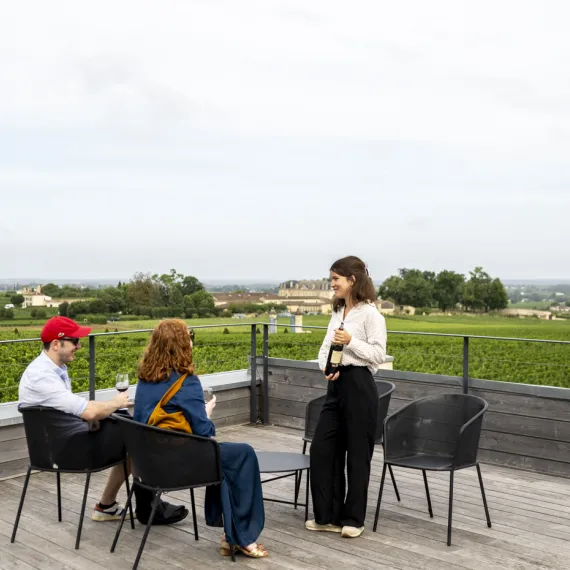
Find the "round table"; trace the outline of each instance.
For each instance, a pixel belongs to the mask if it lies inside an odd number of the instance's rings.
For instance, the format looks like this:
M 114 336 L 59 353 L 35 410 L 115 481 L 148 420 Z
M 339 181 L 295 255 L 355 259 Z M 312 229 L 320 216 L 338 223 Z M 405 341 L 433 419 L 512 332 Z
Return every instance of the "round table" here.
M 310 476 L 310 456 L 299 453 L 283 452 L 269 452 L 257 451 L 256 453 L 259 463 L 260 473 L 287 473 L 264 481 L 262 482 L 265 483 L 288 477 L 295 476 L 296 485 L 295 486 L 294 501 L 288 501 L 264 498 L 267 501 L 293 505 L 297 509 L 297 505 L 305 507 L 305 521 L 308 520 L 309 486 Z M 302 471 L 307 471 L 307 479 L 305 503 L 303 504 L 297 502 L 297 485 L 299 485 L 302 477 Z M 300 474 L 299 480 L 297 481 L 297 474 Z

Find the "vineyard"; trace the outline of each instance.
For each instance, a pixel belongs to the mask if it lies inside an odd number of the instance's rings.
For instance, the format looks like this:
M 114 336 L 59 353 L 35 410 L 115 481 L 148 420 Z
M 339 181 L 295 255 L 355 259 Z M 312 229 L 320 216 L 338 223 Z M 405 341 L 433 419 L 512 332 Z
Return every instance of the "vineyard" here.
M 471 339 L 469 349 L 469 365 L 470 377 L 515 382 L 570 387 L 570 345 L 495 340 Z M 535 320 L 520 320 L 495 317 L 419 317 L 388 318 L 389 331 L 410 331 L 559 340 L 570 340 L 570 323 L 563 321 L 548 322 Z M 463 339 L 458 338 L 403 335 L 391 332 L 388 338 L 388 353 L 394 357 L 394 368 L 400 370 L 459 376 L 462 372 Z M 194 356 L 198 374 L 202 374 L 247 368 L 251 341 L 250 324 L 226 329 L 217 322 L 211 322 L 217 326 L 211 329 L 196 329 Z M 113 387 L 116 372 L 126 372 L 136 380 L 136 368 L 149 336 L 149 332 L 96 337 L 96 355 L 95 362 L 96 388 Z M 20 377 L 28 363 L 35 358 L 42 348 L 38 341 L 0 345 L 0 402 L 17 401 L 17 388 Z M 269 336 L 269 357 L 303 360 L 315 360 L 325 330 L 313 329 L 308 334 L 293 334 L 291 330 L 280 327 L 277 333 Z M 89 352 L 86 341 L 69 367 L 74 391 L 87 391 L 89 383 Z M 305 317 L 304 325 L 327 326 L 327 317 Z M 0 339 L 14 339 L 14 334 L 9 329 L 0 332 Z M 22 338 L 32 338 L 40 333 L 37 329 L 26 330 Z M 261 333 L 257 338 L 257 354 L 263 353 Z M 154 323 L 146 320 L 144 327 L 152 327 Z M 129 328 L 136 328 L 137 323 L 130 323 Z

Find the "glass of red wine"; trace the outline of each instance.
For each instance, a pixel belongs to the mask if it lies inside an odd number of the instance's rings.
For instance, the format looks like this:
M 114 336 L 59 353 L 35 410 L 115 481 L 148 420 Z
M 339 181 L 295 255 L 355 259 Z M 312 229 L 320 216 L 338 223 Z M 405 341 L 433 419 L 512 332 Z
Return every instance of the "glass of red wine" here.
M 116 377 L 115 388 L 120 392 L 125 392 L 128 390 L 129 386 L 129 375 L 126 373 L 117 373 Z

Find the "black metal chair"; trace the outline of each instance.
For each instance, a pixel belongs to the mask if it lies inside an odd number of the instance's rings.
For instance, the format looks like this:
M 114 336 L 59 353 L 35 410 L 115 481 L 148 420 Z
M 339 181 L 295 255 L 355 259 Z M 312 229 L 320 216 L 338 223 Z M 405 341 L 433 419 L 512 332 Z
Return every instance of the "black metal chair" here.
M 383 429 L 384 421 L 387 415 L 392 392 L 395 390 L 395 384 L 386 381 L 379 380 L 375 381 L 379 399 L 378 419 L 375 442 L 375 445 L 382 445 L 383 439 Z M 305 455 L 308 443 L 312 442 L 318 421 L 326 395 L 315 398 L 308 403 L 306 408 L 305 425 L 305 433 L 303 437 L 303 448 L 302 453 Z M 389 471 L 396 496 L 398 501 L 400 501 L 400 496 L 391 465 Z M 302 472 L 299 472 L 296 477 L 295 499 L 295 503 L 297 503 L 301 480 Z
M 22 413 L 30 461 L 27 471 L 10 543 L 14 543 L 32 470 L 57 473 L 58 522 L 62 522 L 61 495 L 61 473 L 86 473 L 86 479 L 76 539 L 75 548 L 79 547 L 91 474 L 105 470 L 116 465 L 123 464 L 127 493 L 130 492 L 125 450 L 104 463 L 96 453 L 92 453 L 92 446 L 86 445 L 91 434 L 87 432 L 78 433 L 70 438 L 65 436 L 65 425 L 69 426 L 70 415 L 55 409 L 41 406 L 21 407 L 18 410 Z M 130 508 L 131 525 L 134 529 L 134 517 Z
M 394 466 L 422 470 L 430 518 L 433 518 L 433 514 L 426 471 L 450 471 L 447 546 L 451 544 L 454 472 L 458 470 L 476 466 L 488 527 L 492 527 L 484 489 L 480 466 L 477 460 L 477 455 L 483 416 L 488 406 L 486 401 L 476 396 L 463 394 L 442 394 L 413 401 L 386 418 L 384 425 L 384 465 L 379 492 L 373 530 L 376 531 L 386 471 L 387 467 Z
M 120 423 L 128 454 L 131 461 L 133 476 L 138 485 L 155 493 L 151 513 L 145 529 L 133 568 L 137 568 L 162 494 L 169 491 L 190 490 L 195 539 L 199 540 L 194 497 L 194 488 L 222 483 L 221 463 L 218 443 L 214 439 L 158 428 L 134 421 L 123 416 L 112 415 Z M 125 518 L 123 513 L 110 552 L 115 550 Z M 131 506 L 133 490 L 128 495 L 127 505 Z M 235 561 L 234 549 L 230 542 L 231 559 Z

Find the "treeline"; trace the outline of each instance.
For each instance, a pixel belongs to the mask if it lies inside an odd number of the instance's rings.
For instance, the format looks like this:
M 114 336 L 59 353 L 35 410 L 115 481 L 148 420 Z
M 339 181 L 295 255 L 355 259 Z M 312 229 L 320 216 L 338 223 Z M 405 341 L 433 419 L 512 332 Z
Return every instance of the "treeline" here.
M 59 314 L 73 318 L 85 315 L 129 315 L 156 318 L 174 317 L 191 318 L 225 316 L 233 313 L 267 311 L 274 307 L 279 310 L 282 305 L 232 305 L 224 309 L 217 308 L 212 295 L 207 292 L 203 284 L 195 276 L 186 276 L 173 269 L 167 274 L 159 274 L 136 273 L 130 281 L 123 283 L 119 282 L 116 287 L 108 287 L 91 291 L 95 297 L 90 301 L 63 302 L 59 307 Z
M 400 269 L 399 274 L 387 278 L 379 288 L 379 298 L 390 300 L 399 305 L 406 305 L 429 308 L 437 307 L 442 311 L 454 310 L 458 308 L 469 311 L 492 311 L 507 308 L 509 300 L 507 292 L 500 279 L 492 277 L 480 267 L 476 267 L 473 271 L 469 272 L 469 277 L 453 271 L 444 270 L 438 273 L 416 269 Z

